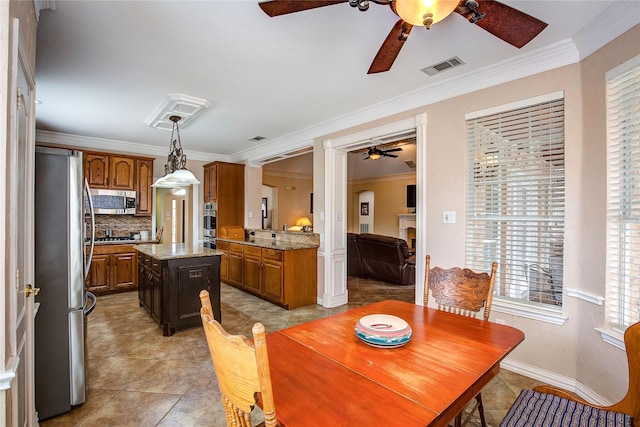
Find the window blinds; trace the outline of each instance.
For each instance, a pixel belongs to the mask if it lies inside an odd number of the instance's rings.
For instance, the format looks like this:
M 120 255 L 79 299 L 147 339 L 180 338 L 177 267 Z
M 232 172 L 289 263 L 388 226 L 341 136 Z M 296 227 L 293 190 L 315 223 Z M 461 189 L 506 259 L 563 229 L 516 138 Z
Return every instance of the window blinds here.
M 627 63 L 607 74 L 607 253 L 606 257 L 607 323 L 609 328 L 623 330 L 631 324 L 640 321 L 640 57 L 636 57 Z
M 565 198 L 564 157 L 564 104 L 562 95 L 556 98 L 501 111 L 493 111 L 485 116 L 467 118 L 468 158 L 468 173 L 466 223 L 466 265 L 473 270 L 489 271 L 494 260 L 500 265 L 495 286 L 495 296 L 535 305 L 548 305 L 558 308 L 562 303 L 564 216 Z

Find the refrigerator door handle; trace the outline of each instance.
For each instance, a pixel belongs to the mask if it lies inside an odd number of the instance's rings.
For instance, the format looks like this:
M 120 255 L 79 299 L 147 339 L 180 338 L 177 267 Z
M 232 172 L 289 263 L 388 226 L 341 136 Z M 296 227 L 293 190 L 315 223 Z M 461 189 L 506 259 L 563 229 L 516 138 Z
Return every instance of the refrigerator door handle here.
M 91 191 L 86 178 L 84 188 L 88 202 L 91 221 L 91 225 L 90 230 L 91 234 L 90 239 L 90 248 L 88 256 L 84 251 L 85 260 L 85 264 L 84 279 L 86 279 L 89 273 L 90 266 L 91 266 L 94 249 L 95 241 L 95 215 L 92 201 L 91 196 Z
M 97 298 L 96 297 L 92 292 L 86 291 L 85 295 L 84 314 L 85 317 L 89 315 L 94 309 L 96 305 Z M 88 308 L 87 306 L 88 300 L 91 300 L 91 304 Z

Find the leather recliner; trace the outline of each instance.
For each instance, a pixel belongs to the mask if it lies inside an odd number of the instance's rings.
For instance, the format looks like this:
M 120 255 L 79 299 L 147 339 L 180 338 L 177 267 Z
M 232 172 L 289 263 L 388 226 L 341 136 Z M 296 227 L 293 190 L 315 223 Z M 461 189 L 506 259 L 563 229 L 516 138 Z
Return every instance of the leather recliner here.
M 347 239 L 347 255 L 348 259 L 347 270 L 349 275 L 360 277 L 369 277 L 402 285 L 415 285 L 415 255 L 410 255 L 408 246 L 405 240 L 394 237 L 368 233 L 356 235 L 348 232 Z

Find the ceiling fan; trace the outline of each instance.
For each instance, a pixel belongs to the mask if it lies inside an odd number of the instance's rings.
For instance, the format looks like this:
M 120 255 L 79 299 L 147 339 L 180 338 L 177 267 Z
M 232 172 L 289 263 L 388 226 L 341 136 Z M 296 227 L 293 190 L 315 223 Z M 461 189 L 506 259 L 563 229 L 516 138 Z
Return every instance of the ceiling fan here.
M 431 25 L 445 18 L 454 11 L 463 16 L 470 22 L 477 25 L 502 40 L 518 48 L 522 47 L 538 35 L 548 24 L 516 9 L 494 0 L 370 0 L 376 4 L 389 5 L 392 11 L 401 18 L 396 23 L 378 51 L 369 69 L 368 74 L 389 71 L 414 26 L 425 26 L 428 30 Z M 272 0 L 259 3 L 260 8 L 268 15 L 272 17 L 346 2 L 362 11 L 369 10 L 369 0 Z
M 388 154 L 394 152 L 403 151 L 401 147 L 385 150 L 378 149 L 376 145 L 373 147 L 369 148 L 365 154 L 364 160 L 370 159 L 375 160 L 379 159 L 382 157 L 389 157 L 396 158 L 399 156 L 392 154 Z

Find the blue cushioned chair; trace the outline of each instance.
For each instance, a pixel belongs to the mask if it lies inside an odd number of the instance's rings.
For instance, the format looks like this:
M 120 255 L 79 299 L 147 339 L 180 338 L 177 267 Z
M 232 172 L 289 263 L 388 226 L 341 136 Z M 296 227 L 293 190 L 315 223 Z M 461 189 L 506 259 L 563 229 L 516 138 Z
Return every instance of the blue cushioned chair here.
M 500 427 L 543 427 L 560 426 L 565 427 L 578 426 L 601 427 L 640 427 L 640 322 L 627 328 L 624 336 L 629 369 L 629 385 L 627 393 L 621 401 L 613 405 L 605 407 L 593 405 L 562 390 L 547 386 L 540 386 L 530 390 L 523 390 L 514 403 L 501 423 Z

